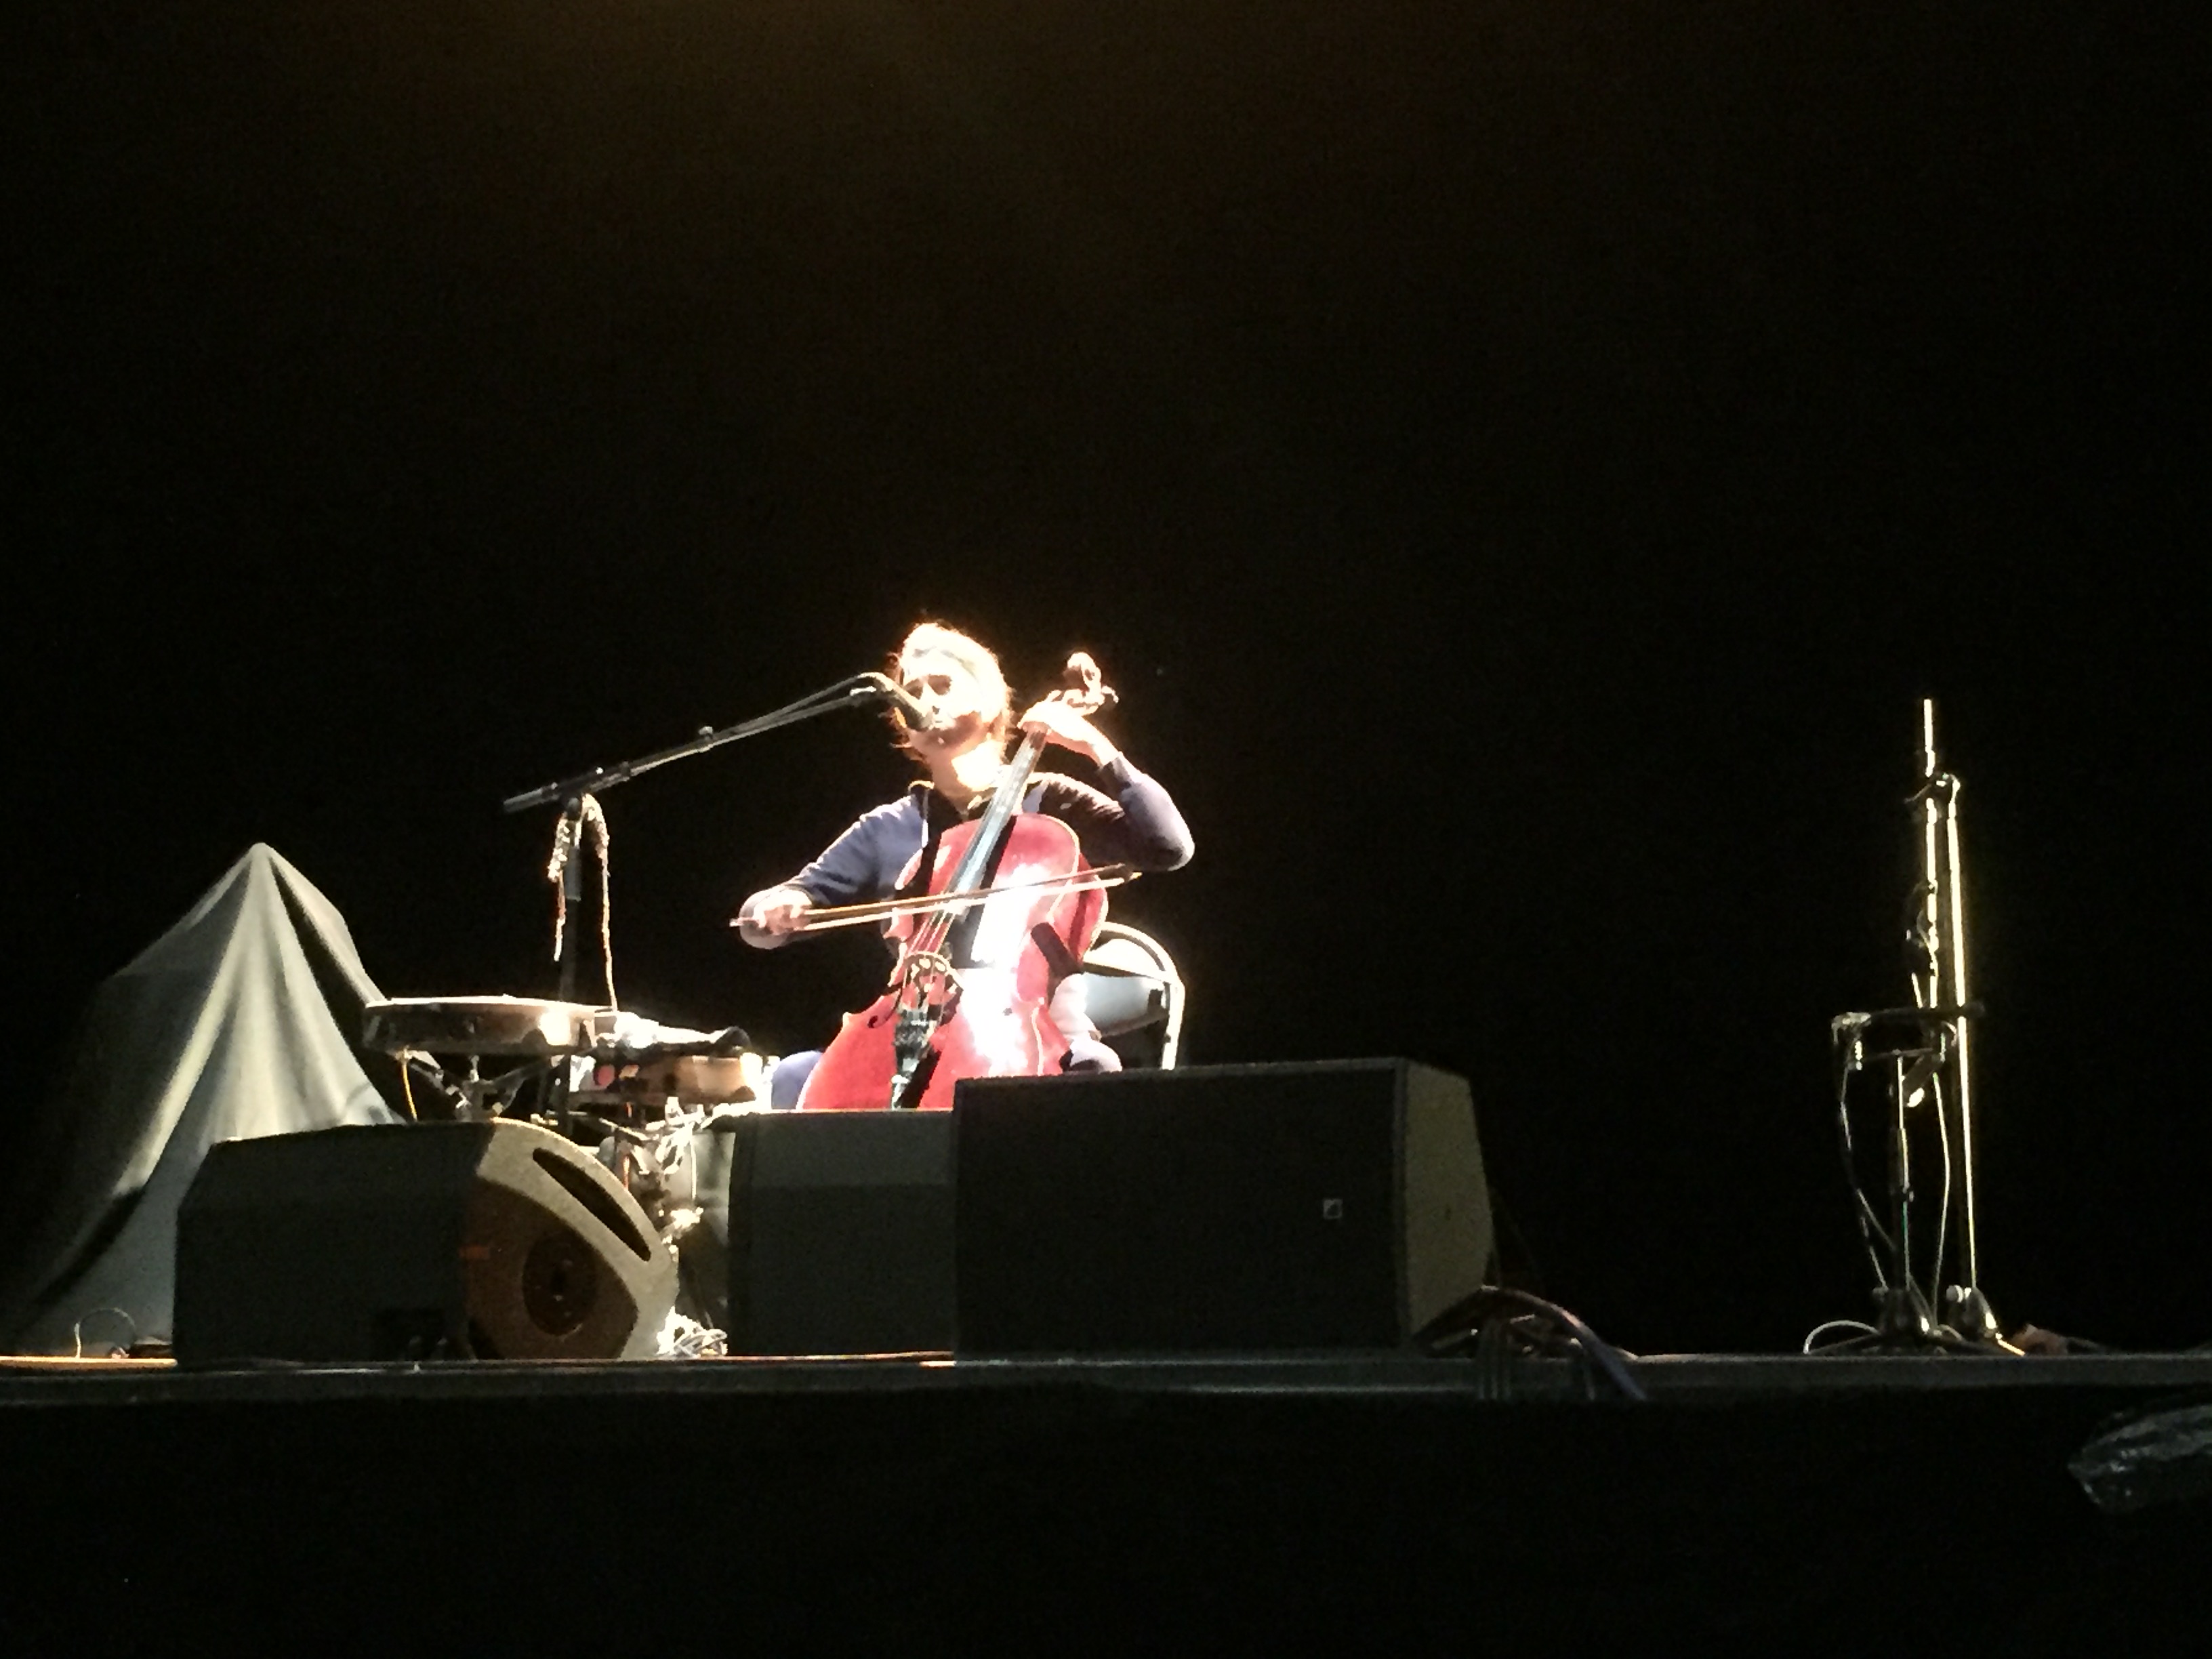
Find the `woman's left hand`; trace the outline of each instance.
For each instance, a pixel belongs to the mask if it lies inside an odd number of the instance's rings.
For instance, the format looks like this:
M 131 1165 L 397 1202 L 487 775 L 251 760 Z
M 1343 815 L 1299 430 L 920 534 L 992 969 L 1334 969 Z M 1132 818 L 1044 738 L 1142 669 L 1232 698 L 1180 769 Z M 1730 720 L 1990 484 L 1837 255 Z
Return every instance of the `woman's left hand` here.
M 1021 731 L 1070 750 L 1103 767 L 1118 757 L 1117 747 L 1085 717 L 1064 702 L 1049 699 L 1033 705 L 1018 722 Z

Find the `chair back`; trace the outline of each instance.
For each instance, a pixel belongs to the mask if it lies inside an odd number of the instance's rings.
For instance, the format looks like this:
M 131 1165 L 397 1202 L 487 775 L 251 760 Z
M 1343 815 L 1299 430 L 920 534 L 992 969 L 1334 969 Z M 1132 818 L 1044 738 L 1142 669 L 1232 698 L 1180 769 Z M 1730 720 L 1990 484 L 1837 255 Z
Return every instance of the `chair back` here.
M 1184 986 L 1171 958 L 1157 939 L 1127 924 L 1109 921 L 1101 923 L 1083 966 L 1086 1003 L 1091 1021 L 1117 1053 L 1124 1047 L 1115 1040 L 1160 1026 L 1158 1067 L 1171 1068 L 1176 1063 L 1184 1002 Z

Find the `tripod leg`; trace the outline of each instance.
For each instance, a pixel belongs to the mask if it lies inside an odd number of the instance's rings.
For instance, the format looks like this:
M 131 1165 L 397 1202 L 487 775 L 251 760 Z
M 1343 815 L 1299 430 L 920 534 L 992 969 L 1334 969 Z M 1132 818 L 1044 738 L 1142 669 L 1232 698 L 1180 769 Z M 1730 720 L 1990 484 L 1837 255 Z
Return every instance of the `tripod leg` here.
M 1934 1332 L 1933 1316 L 1913 1275 L 1910 1224 L 1913 1200 L 1909 1126 L 1909 1096 L 1905 1059 L 1893 1060 L 1892 1137 L 1889 1178 L 1895 1231 L 1894 1273 L 1887 1290 L 1879 1293 L 1875 1346 L 1916 1345 L 1925 1342 Z

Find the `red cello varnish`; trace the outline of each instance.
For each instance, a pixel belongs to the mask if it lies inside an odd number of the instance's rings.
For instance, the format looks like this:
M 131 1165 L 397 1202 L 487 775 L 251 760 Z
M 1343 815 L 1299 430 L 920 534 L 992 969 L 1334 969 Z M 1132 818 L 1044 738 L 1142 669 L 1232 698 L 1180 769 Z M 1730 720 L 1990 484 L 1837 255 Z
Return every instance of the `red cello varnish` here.
M 885 992 L 866 1009 L 848 1014 L 801 1091 L 799 1109 L 950 1109 L 955 1084 L 964 1077 L 1044 1075 L 1060 1071 L 1068 1044 L 1049 1013 L 1054 993 L 1091 947 L 1107 907 L 1104 889 L 1129 878 L 1123 867 L 1087 868 L 1075 832 L 1058 819 L 1019 810 L 1044 740 L 1028 733 L 1004 771 L 981 818 L 949 830 L 939 842 L 926 896 L 818 912 L 807 918 L 807 929 L 888 916 L 901 951 Z M 1091 659 L 1080 653 L 1068 659 L 1069 684 L 1055 698 L 1087 716 L 1114 699 Z

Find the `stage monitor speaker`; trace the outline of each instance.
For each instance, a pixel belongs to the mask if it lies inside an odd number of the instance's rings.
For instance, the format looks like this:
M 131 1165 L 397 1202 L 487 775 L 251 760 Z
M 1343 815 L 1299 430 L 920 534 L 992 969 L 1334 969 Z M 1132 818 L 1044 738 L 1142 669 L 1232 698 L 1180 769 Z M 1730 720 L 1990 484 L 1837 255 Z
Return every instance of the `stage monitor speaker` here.
M 1483 1284 L 1492 1248 L 1491 1212 L 1468 1086 L 1462 1078 L 1401 1059 L 1203 1067 L 1046 1079 L 963 1080 L 956 1091 L 957 1352 L 963 1355 L 1384 1349 L 1405 1346 L 1426 1322 Z
M 346 1127 L 222 1143 L 210 1149 L 179 1210 L 173 1342 L 186 1364 L 252 1358 L 340 1362 L 436 1358 L 602 1359 L 651 1356 L 676 1291 L 675 1260 L 638 1204 L 591 1153 L 550 1131 L 520 1122 Z
M 734 1128 L 728 1210 L 728 1343 L 732 1353 L 794 1355 L 945 1352 L 953 1345 L 952 1120 L 946 1112 L 884 1111 L 755 1113 L 739 1120 Z

